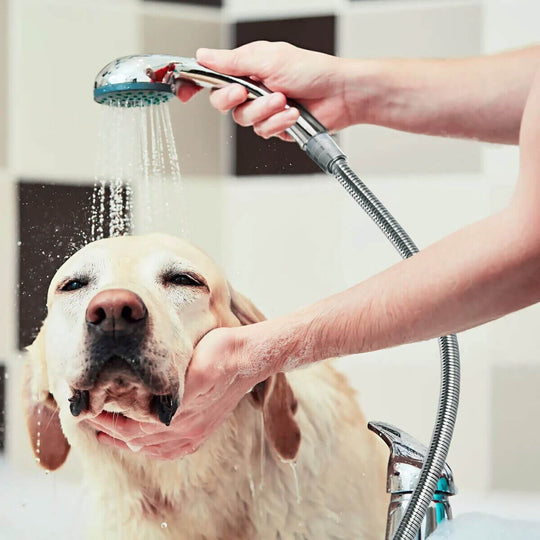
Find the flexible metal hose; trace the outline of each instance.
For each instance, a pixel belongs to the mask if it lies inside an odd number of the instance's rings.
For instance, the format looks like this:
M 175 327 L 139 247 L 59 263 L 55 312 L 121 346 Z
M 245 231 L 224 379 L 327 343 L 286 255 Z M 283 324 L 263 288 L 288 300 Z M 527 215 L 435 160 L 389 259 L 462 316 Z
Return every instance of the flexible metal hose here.
M 441 384 L 437 416 L 428 451 L 421 472 L 418 484 L 412 496 L 404 515 L 394 536 L 394 540 L 414 540 L 434 494 L 447 457 L 455 424 L 459 399 L 460 371 L 458 342 L 455 334 L 438 338 L 441 361 Z M 416 245 L 379 200 L 350 168 L 344 158 L 340 157 L 331 166 L 332 173 L 340 183 L 383 232 L 403 258 L 408 258 L 418 252 Z

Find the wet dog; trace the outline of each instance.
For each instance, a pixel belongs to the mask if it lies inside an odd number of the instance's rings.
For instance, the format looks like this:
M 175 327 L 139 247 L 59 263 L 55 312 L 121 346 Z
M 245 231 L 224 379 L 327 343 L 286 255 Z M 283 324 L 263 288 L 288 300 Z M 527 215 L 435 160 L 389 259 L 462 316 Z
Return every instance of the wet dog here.
M 254 323 L 264 318 L 248 299 L 231 289 L 221 269 L 205 254 L 183 240 L 163 235 L 105 239 L 89 244 L 69 259 L 55 274 L 48 292 L 48 316 L 29 352 L 24 393 L 27 421 L 33 448 L 43 467 L 53 470 L 63 465 L 71 446 L 80 455 L 95 503 L 89 534 L 95 538 L 259 539 L 383 539 L 388 500 L 385 492 L 387 452 L 384 444 L 369 431 L 349 386 L 327 361 L 296 372 L 276 375 L 259 385 L 256 395 L 248 395 L 199 450 L 179 460 L 159 461 L 140 453 L 100 444 L 97 429 L 87 420 L 98 415 L 123 415 L 140 421 L 169 423 L 181 405 L 186 371 L 195 345 L 211 329 Z

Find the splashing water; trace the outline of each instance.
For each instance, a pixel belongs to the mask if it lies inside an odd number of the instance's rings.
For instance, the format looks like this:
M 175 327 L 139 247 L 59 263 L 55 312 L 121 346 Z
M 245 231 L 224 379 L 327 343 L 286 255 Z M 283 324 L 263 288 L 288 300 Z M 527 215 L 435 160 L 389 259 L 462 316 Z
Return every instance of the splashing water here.
M 163 231 L 173 226 L 175 231 L 185 234 L 182 207 L 170 204 L 171 192 L 179 193 L 182 189 L 181 177 L 168 104 L 145 106 L 141 103 L 140 107 L 108 106 L 100 107 L 100 127 L 98 137 L 98 153 L 95 184 L 92 200 L 91 240 L 96 240 L 110 236 L 121 236 L 132 232 L 143 233 Z M 177 199 L 182 202 L 183 197 Z

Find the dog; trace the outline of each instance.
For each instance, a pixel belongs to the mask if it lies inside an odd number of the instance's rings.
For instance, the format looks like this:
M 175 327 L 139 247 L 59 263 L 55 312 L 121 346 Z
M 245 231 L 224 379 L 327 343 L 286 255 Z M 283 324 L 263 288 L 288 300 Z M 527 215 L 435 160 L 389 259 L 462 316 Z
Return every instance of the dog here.
M 33 450 L 42 467 L 52 471 L 63 464 L 71 447 L 79 453 L 94 504 L 88 537 L 105 539 L 187 539 L 191 540 L 294 539 L 336 539 L 379 540 L 384 538 L 389 497 L 386 491 L 387 447 L 368 428 L 350 387 L 328 360 L 305 369 L 277 374 L 256 386 L 197 451 L 181 459 L 165 461 L 99 443 L 97 430 L 87 421 L 92 415 L 118 413 L 139 420 L 167 423 L 181 405 L 185 375 L 195 344 L 214 328 L 251 324 L 265 319 L 250 301 L 230 287 L 223 272 L 211 258 L 184 240 L 161 234 L 108 238 L 88 244 L 66 261 L 53 278 L 48 291 L 48 314 L 33 344 L 29 347 L 23 393 L 28 428 Z

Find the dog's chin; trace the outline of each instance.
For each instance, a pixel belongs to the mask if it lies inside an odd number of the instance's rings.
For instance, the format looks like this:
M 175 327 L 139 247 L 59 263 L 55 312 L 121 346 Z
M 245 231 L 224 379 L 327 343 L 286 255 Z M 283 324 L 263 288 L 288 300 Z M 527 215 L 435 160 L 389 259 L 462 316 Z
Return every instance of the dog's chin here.
M 162 422 L 168 426 L 178 407 L 178 384 L 174 384 L 169 381 L 170 385 L 157 394 L 153 391 L 142 381 L 140 376 L 124 361 L 118 357 L 112 357 L 99 374 L 92 388 L 83 391 L 74 389 L 70 402 L 70 408 L 73 416 L 80 416 L 80 420 L 88 416 L 95 417 L 101 414 L 120 414 L 131 419 L 143 422 Z

